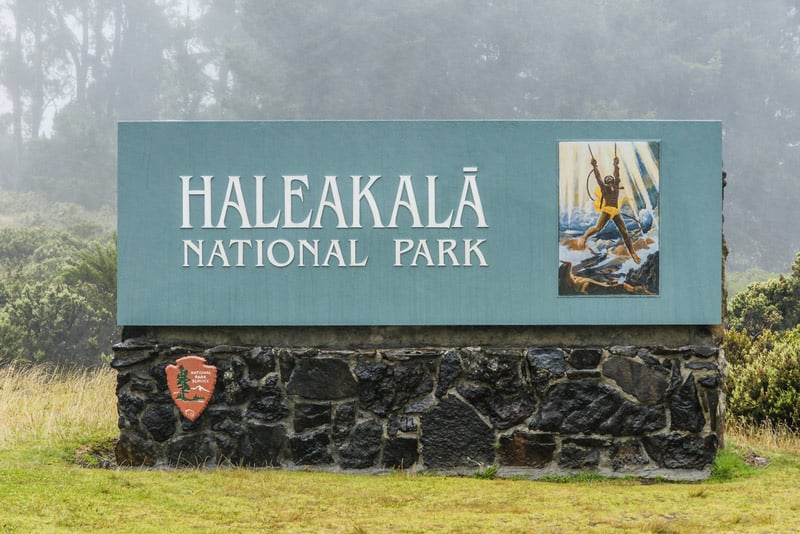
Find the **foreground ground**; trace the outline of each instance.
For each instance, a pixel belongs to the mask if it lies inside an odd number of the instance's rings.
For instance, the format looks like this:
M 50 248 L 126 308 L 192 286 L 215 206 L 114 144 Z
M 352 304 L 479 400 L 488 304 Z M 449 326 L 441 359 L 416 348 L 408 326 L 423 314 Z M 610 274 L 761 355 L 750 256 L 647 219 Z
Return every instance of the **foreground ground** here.
M 697 484 L 654 483 L 635 480 L 606 480 L 593 477 L 563 481 L 539 481 L 457 478 L 418 475 L 356 476 L 325 473 L 266 470 L 139 470 L 84 468 L 80 464 L 95 463 L 102 455 L 88 451 L 99 444 L 110 443 L 117 434 L 113 374 L 108 371 L 63 377 L 41 371 L 0 371 L 0 532 L 152 532 L 161 531 L 190 532 L 508 532 L 800 532 L 800 448 L 794 435 L 734 430 L 710 481 Z

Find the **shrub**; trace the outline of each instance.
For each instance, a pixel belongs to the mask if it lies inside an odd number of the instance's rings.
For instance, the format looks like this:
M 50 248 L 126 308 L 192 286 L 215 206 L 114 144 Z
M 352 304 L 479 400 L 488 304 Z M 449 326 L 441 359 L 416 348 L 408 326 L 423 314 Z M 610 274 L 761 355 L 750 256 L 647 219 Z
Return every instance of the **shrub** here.
M 755 282 L 749 285 L 746 290 L 739 293 L 730 300 L 726 320 L 728 328 L 732 330 L 745 331 L 753 337 L 757 337 L 766 330 L 787 330 L 792 328 L 800 322 L 800 253 L 792 266 L 792 274 L 788 276 L 783 276 L 763 282 Z
M 0 365 L 5 362 L 24 362 L 49 363 L 64 366 L 99 365 L 109 352 L 117 331 L 115 314 L 116 300 L 116 236 L 98 242 L 85 240 L 66 231 L 32 227 L 0 229 Z
M 779 332 L 766 330 L 748 346 L 743 354 L 739 355 L 739 362 L 732 362 L 729 375 L 729 411 L 732 416 L 757 423 L 768 422 L 775 424 L 785 424 L 794 429 L 800 430 L 800 325 L 790 330 Z
M 113 314 L 101 306 L 97 306 L 83 295 L 87 293 L 79 287 L 71 287 L 61 282 L 37 282 L 11 286 L 6 296 L 7 301 L 0 314 L 0 361 L 5 361 L 53 363 L 61 366 L 94 365 L 102 363 L 101 355 L 112 345 L 115 327 Z

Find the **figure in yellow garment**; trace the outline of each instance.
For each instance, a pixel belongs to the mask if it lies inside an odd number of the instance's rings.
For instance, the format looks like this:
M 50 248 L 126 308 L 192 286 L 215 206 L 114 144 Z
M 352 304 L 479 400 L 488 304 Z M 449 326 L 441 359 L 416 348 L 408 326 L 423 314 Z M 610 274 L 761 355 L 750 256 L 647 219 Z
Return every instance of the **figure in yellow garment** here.
M 588 238 L 602 230 L 610 220 L 614 222 L 632 259 L 638 264 L 641 260 L 636 253 L 631 239 L 628 233 L 619 208 L 620 183 L 619 170 L 619 159 L 614 157 L 614 176 L 607 175 L 602 181 L 596 159 L 591 159 L 592 170 L 601 192 L 599 202 L 600 216 L 595 226 L 588 229 L 578 241 L 579 248 L 584 248 Z

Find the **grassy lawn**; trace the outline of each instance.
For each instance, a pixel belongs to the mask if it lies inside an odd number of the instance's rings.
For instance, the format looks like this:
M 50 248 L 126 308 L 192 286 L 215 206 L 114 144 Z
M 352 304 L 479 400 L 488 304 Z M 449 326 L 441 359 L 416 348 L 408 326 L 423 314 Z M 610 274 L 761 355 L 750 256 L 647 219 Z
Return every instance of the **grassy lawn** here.
M 90 444 L 106 442 L 117 436 L 113 372 L 107 371 L 62 378 L 39 371 L 0 370 L 0 531 L 21 532 L 185 532 L 196 531 L 275 532 L 619 532 L 800 532 L 800 451 L 797 437 L 783 433 L 734 430 L 725 452 L 721 454 L 712 480 L 700 484 L 646 483 L 635 480 L 607 480 L 589 476 L 567 481 L 538 481 L 440 477 L 416 475 L 359 476 L 301 471 L 220 469 L 192 470 L 89 469 L 78 466 L 75 452 Z M 766 467 L 750 467 L 740 459 L 752 450 L 771 459 Z

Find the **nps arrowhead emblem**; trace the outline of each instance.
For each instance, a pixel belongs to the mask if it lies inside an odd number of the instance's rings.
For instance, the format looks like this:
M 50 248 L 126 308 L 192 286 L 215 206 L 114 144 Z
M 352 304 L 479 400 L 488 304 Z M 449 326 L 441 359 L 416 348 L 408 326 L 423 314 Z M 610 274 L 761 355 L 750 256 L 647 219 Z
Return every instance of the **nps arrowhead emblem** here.
M 192 421 L 196 420 L 205 409 L 213 394 L 216 382 L 217 368 L 213 365 L 206 365 L 206 360 L 199 356 L 192 355 L 178 359 L 174 365 L 168 365 L 165 370 L 169 389 L 173 400 L 185 417 Z

